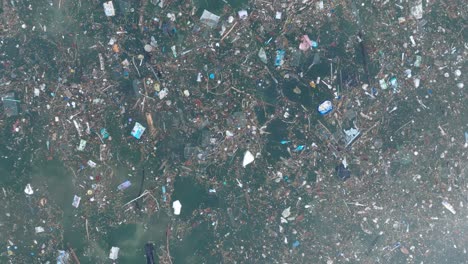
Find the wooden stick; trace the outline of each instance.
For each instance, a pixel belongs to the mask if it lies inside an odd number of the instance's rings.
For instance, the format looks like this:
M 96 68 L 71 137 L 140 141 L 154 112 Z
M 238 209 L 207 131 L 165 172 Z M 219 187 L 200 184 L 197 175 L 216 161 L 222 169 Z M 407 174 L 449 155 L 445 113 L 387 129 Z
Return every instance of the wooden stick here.
M 149 192 L 148 191 L 148 195 L 153 198 L 156 203 L 158 210 L 160 210 L 160 206 L 156 198 Z
M 159 204 L 157 200 L 150 192 L 151 191 L 145 190 L 144 191 L 140 196 L 139 196 L 134 199 L 130 200 L 130 201 L 123 205 L 121 206 L 123 207 L 141 198 L 146 195 L 148 195 L 153 198 L 157 205 L 159 211 L 160 207 Z
M 240 90 L 234 87 L 232 87 L 230 88 L 240 93 L 242 93 L 249 96 L 253 96 L 252 95 L 246 92 Z
M 381 123 L 378 121 L 377 122 L 363 133 L 361 137 L 365 135 L 374 128 Z
M 336 144 L 338 144 L 338 143 L 331 132 L 330 131 L 320 120 L 317 120 L 322 127 L 330 134 L 332 140 L 335 141 Z
M 399 131 L 403 128 L 407 126 L 409 124 L 413 122 L 413 120 L 410 120 L 410 121 L 406 123 L 399 128 L 393 133 L 395 133 Z
M 368 56 L 366 47 L 364 43 L 362 30 L 361 32 L 360 30 L 358 33 L 358 36 L 361 41 L 359 43 L 363 62 L 363 66 L 364 70 L 366 76 L 365 77 L 368 84 L 370 84 L 369 71 L 368 67 L 367 58 L 366 56 Z
M 143 0 L 141 4 L 140 12 L 139 17 L 139 21 L 138 25 L 140 28 L 140 32 L 143 33 L 144 29 L 144 11 L 146 7 L 148 1 L 147 0 Z
M 237 24 L 238 23 L 237 20 L 234 24 L 228 31 L 221 39 L 220 41 L 223 41 L 231 32 Z
M 250 213 L 251 209 L 249 198 L 250 198 L 248 193 L 246 189 L 244 192 L 245 194 L 244 196 L 246 200 L 247 205 L 248 213 Z
M 170 226 L 169 224 L 166 230 L 166 246 L 167 256 L 169 260 L 169 264 L 170 263 L 172 264 L 172 260 L 170 254 L 169 239 L 171 231 L 170 230 Z
M 123 207 L 139 199 L 148 194 L 149 194 L 149 191 L 145 190 L 142 194 L 134 199 L 130 200 L 130 201 L 123 205 L 121 206 Z
M 69 250 L 72 257 L 74 261 L 78 264 L 80 264 L 80 262 L 76 255 L 74 251 L 70 246 L 69 244 L 68 246 Z
M 140 73 L 137 67 L 133 56 L 132 58 L 132 62 L 137 72 L 139 77 L 141 77 Z
M 90 240 L 89 235 L 88 223 L 88 219 L 86 217 L 85 221 L 86 231 L 88 242 Z

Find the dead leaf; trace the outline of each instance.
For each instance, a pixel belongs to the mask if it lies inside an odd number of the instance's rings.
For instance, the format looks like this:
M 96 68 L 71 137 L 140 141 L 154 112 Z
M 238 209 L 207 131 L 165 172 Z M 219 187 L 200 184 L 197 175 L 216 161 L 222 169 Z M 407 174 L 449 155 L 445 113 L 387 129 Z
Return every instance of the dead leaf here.
M 402 246 L 401 248 L 400 246 L 400 250 L 403 254 L 408 255 L 409 253 L 408 249 L 406 247 Z

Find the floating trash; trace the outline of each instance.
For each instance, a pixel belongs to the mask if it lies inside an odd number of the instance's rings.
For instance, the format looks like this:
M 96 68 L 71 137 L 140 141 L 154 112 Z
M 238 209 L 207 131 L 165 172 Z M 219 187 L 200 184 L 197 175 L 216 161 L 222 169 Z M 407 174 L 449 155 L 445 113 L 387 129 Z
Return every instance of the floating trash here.
M 120 184 L 117 188 L 117 189 L 121 191 L 126 189 L 131 186 L 131 182 L 127 180 L 127 181 L 124 182 Z
M 201 17 L 200 18 L 201 23 L 202 23 L 212 28 L 216 27 L 219 21 L 220 17 L 206 10 L 204 10 Z
M 255 158 L 254 157 L 252 153 L 251 152 L 247 150 L 244 155 L 243 162 L 243 166 L 244 168 L 249 164 L 253 162 Z
M 115 10 L 113 4 L 113 2 L 112 1 L 108 1 L 104 3 L 103 4 L 105 15 L 109 17 L 110 16 L 115 16 Z
M 179 200 L 175 200 L 177 201 L 174 201 L 172 207 L 174 210 L 174 214 L 176 215 L 180 215 L 182 205 L 181 204 Z
M 82 198 L 76 195 L 75 194 L 73 200 L 72 205 L 73 207 L 78 208 L 80 204 L 81 199 Z
M 297 94 L 301 94 L 302 93 L 301 89 L 296 86 L 293 90 L 294 93 Z
M 24 190 L 24 192 L 28 195 L 32 195 L 34 192 L 30 184 L 27 184 Z
M 258 56 L 263 63 L 266 64 L 267 64 L 268 60 L 267 62 L 267 56 L 265 50 L 262 48 L 264 47 L 260 48 L 259 53 L 258 51 Z
M 292 151 L 297 152 L 304 150 L 305 146 L 306 145 L 300 145 L 298 146 Z
M 134 127 L 131 132 L 131 135 L 135 137 L 136 139 L 140 139 L 142 135 L 146 129 L 145 127 L 140 124 L 141 123 L 136 122 Z
M 275 66 L 279 66 L 283 65 L 284 61 L 284 59 L 285 51 L 283 50 L 277 50 L 276 53 Z
M 86 146 L 87 142 L 86 140 L 81 139 L 80 142 L 79 146 L 77 148 L 78 151 L 83 151 Z
M 318 110 L 320 113 L 320 114 L 324 115 L 332 111 L 333 110 L 333 106 L 331 101 L 327 100 L 328 101 L 325 101 L 321 104 L 319 105 Z
M 335 168 L 338 178 L 344 181 L 351 177 L 351 171 L 345 167 L 343 163 L 342 163 Z
M 449 211 L 453 214 L 456 214 L 456 212 L 454 208 L 451 204 L 444 200 L 443 202 L 442 200 L 442 205 Z
M 116 247 L 112 247 L 110 251 L 109 258 L 109 259 L 116 260 L 118 257 L 118 255 L 120 248 Z

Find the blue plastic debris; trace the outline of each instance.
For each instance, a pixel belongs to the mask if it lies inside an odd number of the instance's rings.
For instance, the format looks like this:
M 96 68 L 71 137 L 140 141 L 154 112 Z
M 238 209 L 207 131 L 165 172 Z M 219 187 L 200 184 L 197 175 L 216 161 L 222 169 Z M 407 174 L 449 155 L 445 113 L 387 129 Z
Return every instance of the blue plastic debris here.
M 317 42 L 312 40 L 311 43 L 311 45 L 313 48 L 317 48 L 318 47 L 318 43 Z
M 166 194 L 166 187 L 164 186 L 162 186 L 162 194 L 163 200 L 165 203 L 167 199 Z
M 59 255 L 58 255 L 56 260 L 57 262 L 57 264 L 62 264 L 69 263 L 69 253 L 63 250 L 59 250 Z
M 209 76 L 210 79 L 214 79 L 215 78 L 215 74 L 214 73 L 210 73 Z
M 300 242 L 296 240 L 293 244 L 293 246 L 292 244 L 293 248 L 297 248 L 300 244 Z
M 121 191 L 126 189 L 131 186 L 131 182 L 128 180 L 124 182 L 117 187 L 117 189 Z
M 339 165 L 335 168 L 338 178 L 344 181 L 351 177 L 351 171 L 348 169 L 341 163 L 340 165 Z
M 131 135 L 135 137 L 136 139 L 140 139 L 146 128 L 140 124 L 141 123 L 136 122 L 134 127 L 131 132 Z
M 275 67 L 276 66 L 280 66 L 284 63 L 283 58 L 284 60 L 285 51 L 280 49 L 276 51 Z
M 465 147 L 468 147 L 468 132 L 465 132 Z
M 400 247 L 401 245 L 401 243 L 400 242 L 396 242 L 391 250 L 392 251 Z
M 296 147 L 297 148 L 292 151 L 297 152 L 302 151 L 305 147 L 305 145 L 300 145 Z
M 283 140 L 279 142 L 284 145 L 285 144 L 287 144 L 291 142 L 291 141 L 286 140 Z
M 147 261 L 147 264 L 153 264 L 155 263 L 154 256 L 154 244 L 152 243 L 149 243 L 145 244 L 145 253 Z
M 321 104 L 319 105 L 318 110 L 320 113 L 320 114 L 324 115 L 332 111 L 333 110 L 333 106 L 331 101 L 327 100 L 328 101 L 325 101 Z

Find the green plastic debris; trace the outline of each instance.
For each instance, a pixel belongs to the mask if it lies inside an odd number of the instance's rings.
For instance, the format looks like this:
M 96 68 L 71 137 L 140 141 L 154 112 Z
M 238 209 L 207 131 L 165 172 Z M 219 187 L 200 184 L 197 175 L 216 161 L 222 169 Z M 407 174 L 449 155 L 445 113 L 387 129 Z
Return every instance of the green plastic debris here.
M 100 131 L 100 133 L 103 139 L 107 139 L 109 137 L 109 133 L 107 132 L 106 128 L 102 128 Z
M 393 89 L 394 94 L 395 93 L 398 92 L 398 82 L 396 77 L 391 77 L 389 81 L 390 84 Z

